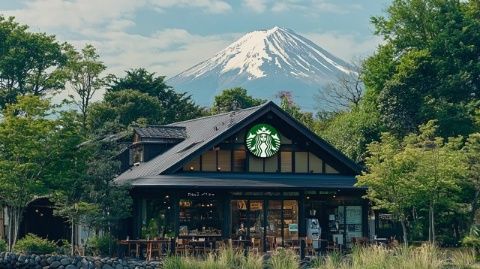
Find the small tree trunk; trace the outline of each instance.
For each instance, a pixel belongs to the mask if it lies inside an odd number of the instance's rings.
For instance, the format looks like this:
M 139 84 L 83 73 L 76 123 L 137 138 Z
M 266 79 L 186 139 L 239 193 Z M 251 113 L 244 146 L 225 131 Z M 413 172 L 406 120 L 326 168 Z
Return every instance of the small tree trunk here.
M 435 228 L 435 223 L 434 210 L 434 206 L 432 203 L 431 210 L 431 217 L 432 233 L 432 242 L 435 246 L 436 243 Z
M 13 223 L 11 213 L 11 208 L 7 206 L 5 209 L 8 211 L 6 213 L 8 217 L 8 224 L 7 222 L 8 227 L 7 230 L 8 246 L 8 250 L 11 251 L 13 250 L 13 238 L 12 240 L 13 232 L 13 227 L 12 229 Z
M 435 244 L 435 233 L 434 216 L 434 209 L 433 202 L 430 202 L 429 205 L 429 242 L 433 244 Z
M 478 208 L 478 203 L 480 196 L 480 189 L 477 189 L 475 192 L 474 197 L 471 203 L 472 213 L 471 211 L 470 222 L 470 228 L 472 228 L 475 223 L 475 219 Z
M 75 253 L 74 254 L 75 246 L 75 238 L 74 234 L 75 224 L 74 220 L 72 220 L 71 225 L 71 253 L 72 257 Z
M 12 251 L 15 245 L 18 238 L 19 229 L 24 209 L 23 208 L 8 206 L 7 209 L 7 214 L 9 218 L 9 225 L 8 229 L 9 239 L 9 250 Z
M 402 217 L 400 221 L 402 228 L 403 236 L 403 240 L 404 246 L 408 246 L 408 237 L 406 223 L 405 219 Z

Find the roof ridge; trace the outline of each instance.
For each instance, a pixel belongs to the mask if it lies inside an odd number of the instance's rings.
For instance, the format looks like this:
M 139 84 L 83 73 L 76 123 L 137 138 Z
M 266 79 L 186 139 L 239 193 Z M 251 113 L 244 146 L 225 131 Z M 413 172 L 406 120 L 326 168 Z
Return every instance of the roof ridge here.
M 218 117 L 230 114 L 233 112 L 248 111 L 246 110 L 258 109 L 272 102 L 273 101 L 268 101 L 263 104 L 256 106 L 242 109 L 234 111 L 225 112 L 217 114 L 205 116 L 197 118 L 187 120 L 171 123 L 165 126 L 176 126 L 176 124 L 178 124 L 190 122 L 194 121 L 201 120 L 214 117 Z
M 186 128 L 184 126 L 168 125 L 146 125 L 148 126 L 140 127 L 134 127 L 135 129 L 150 128 L 180 128 L 178 129 L 184 128 L 182 129 Z

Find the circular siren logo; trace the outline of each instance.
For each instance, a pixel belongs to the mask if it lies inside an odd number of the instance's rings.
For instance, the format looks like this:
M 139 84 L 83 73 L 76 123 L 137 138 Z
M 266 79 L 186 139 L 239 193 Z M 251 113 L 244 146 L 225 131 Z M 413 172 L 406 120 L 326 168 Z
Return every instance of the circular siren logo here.
M 258 157 L 265 158 L 272 156 L 279 151 L 280 147 L 280 139 L 277 130 L 269 124 L 257 124 L 250 129 L 247 134 L 246 139 L 246 143 L 247 147 L 252 154 Z

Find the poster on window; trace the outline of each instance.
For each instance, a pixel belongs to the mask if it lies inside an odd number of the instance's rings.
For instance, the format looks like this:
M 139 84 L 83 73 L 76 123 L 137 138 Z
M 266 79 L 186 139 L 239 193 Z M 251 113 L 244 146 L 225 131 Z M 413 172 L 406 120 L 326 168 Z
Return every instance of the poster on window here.
M 347 206 L 346 209 L 346 223 L 349 224 L 361 224 L 362 222 L 362 207 L 360 206 Z

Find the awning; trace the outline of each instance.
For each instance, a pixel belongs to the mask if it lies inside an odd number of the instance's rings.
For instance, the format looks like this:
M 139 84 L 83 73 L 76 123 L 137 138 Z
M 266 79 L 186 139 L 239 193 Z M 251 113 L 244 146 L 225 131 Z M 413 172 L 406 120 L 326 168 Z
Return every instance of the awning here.
M 200 188 L 217 189 L 221 188 L 228 189 L 269 189 L 273 188 L 284 189 L 306 189 L 310 188 L 321 189 L 365 189 L 353 186 L 356 182 L 355 176 L 328 175 L 294 174 L 237 174 L 205 173 L 196 175 L 182 174 L 161 175 L 137 178 L 129 183 L 134 187 L 160 187 L 183 188 Z

